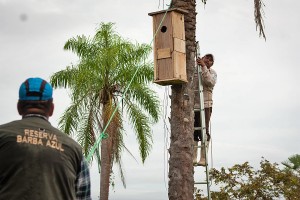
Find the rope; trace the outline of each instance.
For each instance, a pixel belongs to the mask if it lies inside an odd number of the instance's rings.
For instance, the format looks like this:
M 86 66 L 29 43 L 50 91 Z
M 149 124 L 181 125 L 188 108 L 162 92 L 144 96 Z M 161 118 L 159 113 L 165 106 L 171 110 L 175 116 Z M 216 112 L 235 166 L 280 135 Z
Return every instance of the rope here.
M 213 169 L 213 146 L 212 143 L 213 145 L 212 140 L 211 123 L 211 118 L 210 121 L 210 127 L 209 125 L 211 138 L 210 142 L 211 150 L 210 148 L 211 154 L 211 163 L 210 170 Z M 210 185 L 212 185 L 212 180 L 210 180 Z
M 121 103 L 124 98 L 124 97 L 128 90 L 139 69 L 139 67 L 138 67 L 133 75 L 131 79 L 122 96 L 121 95 L 121 100 L 117 105 L 112 114 L 108 122 L 103 130 L 103 131 L 97 139 L 95 143 L 89 152 L 89 153 L 86 159 L 87 159 L 88 163 L 90 161 L 93 155 L 99 144 L 102 140 L 102 139 L 106 139 L 108 136 L 105 132 L 107 128 L 115 114 Z M 154 39 L 158 32 L 162 24 L 169 9 L 167 9 L 153 37 L 150 43 L 150 46 L 153 43 Z M 107 137 L 104 137 L 102 136 L 106 134 Z M 171 3 L 172 5 L 172 0 L 171 1 L 170 5 Z M 144 61 L 145 63 L 145 60 Z
M 164 146 L 165 150 L 167 150 L 169 145 L 168 138 L 170 132 L 168 128 L 168 126 L 166 122 L 167 114 L 168 101 L 169 93 L 169 87 L 165 87 L 165 91 L 164 102 L 163 104 L 165 105 L 164 114 L 164 121 L 163 119 L 164 125 Z M 166 176 L 167 173 L 168 175 L 168 152 L 166 153 L 164 153 L 164 177 L 165 189 L 168 190 Z M 166 16 L 166 15 L 172 4 L 172 0 L 171 0 L 169 5 L 166 5 L 170 7 L 165 11 L 165 12 L 163 17 L 157 29 L 151 42 L 152 43 L 155 37 L 158 32 L 159 28 L 160 29 L 163 22 Z

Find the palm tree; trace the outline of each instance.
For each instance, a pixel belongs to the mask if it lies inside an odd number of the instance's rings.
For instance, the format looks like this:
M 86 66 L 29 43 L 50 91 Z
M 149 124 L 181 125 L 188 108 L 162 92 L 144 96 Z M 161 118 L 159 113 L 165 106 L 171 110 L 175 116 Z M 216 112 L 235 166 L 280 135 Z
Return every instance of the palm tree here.
M 194 114 L 193 110 L 194 106 L 194 90 L 192 80 L 195 64 L 195 55 L 196 43 L 195 39 L 196 25 L 196 0 L 172 0 L 170 8 L 179 8 L 189 11 L 184 17 L 185 21 L 186 51 L 186 66 L 188 81 L 188 83 L 179 86 L 174 85 L 172 86 L 171 105 L 171 117 L 170 121 L 171 127 L 171 136 L 169 154 L 170 152 L 169 167 L 169 189 L 168 194 L 170 200 L 187 199 L 193 199 L 194 183 L 194 179 L 193 175 L 194 171 L 192 163 L 193 153 L 193 143 L 194 121 Z M 266 39 L 264 31 L 264 24 L 263 17 L 264 13 L 262 9 L 264 5 L 262 0 L 254 0 L 254 16 L 256 27 L 259 31 L 259 35 Z M 181 103 L 185 101 L 184 96 L 188 96 L 189 98 L 184 108 Z M 207 0 L 200 0 L 206 5 Z
M 169 188 L 168 195 L 170 200 L 189 200 L 193 199 L 194 183 L 194 176 L 193 178 L 194 171 L 192 159 L 193 157 L 193 147 L 194 117 L 194 113 L 193 109 L 194 105 L 194 96 L 193 83 L 192 81 L 194 72 L 195 60 L 195 46 L 196 42 L 195 38 L 196 20 L 196 7 L 195 0 L 172 0 L 171 8 L 179 8 L 189 11 L 184 17 L 185 25 L 186 55 L 186 66 L 188 83 L 180 85 L 172 85 L 171 106 L 171 132 L 169 154 L 170 154 L 169 165 Z M 185 96 L 189 97 L 188 101 L 185 100 Z M 181 103 L 183 102 L 188 102 L 185 104 Z
M 100 195 L 100 200 L 107 200 L 109 195 L 110 175 L 111 175 L 113 163 L 118 164 L 121 172 L 121 178 L 125 188 L 125 184 L 121 162 L 121 153 L 123 149 L 128 150 L 125 146 L 123 139 L 124 132 L 123 125 L 124 120 L 128 121 L 132 126 L 136 134 L 136 138 L 139 145 L 139 151 L 143 163 L 150 152 L 152 143 L 151 124 L 157 122 L 159 117 L 159 101 L 153 90 L 149 89 L 149 82 L 153 80 L 153 68 L 152 63 L 145 61 L 151 52 L 151 46 L 144 44 L 134 44 L 120 37 L 113 29 L 114 24 L 110 23 L 101 23 L 95 35 L 92 39 L 84 36 L 79 36 L 69 39 L 65 44 L 64 49 L 73 51 L 79 58 L 78 64 L 69 66 L 64 70 L 54 73 L 51 77 L 51 82 L 54 88 L 67 88 L 71 90 L 71 104 L 65 111 L 61 117 L 59 123 L 60 127 L 65 133 L 75 135 L 83 149 L 86 156 L 93 146 L 98 137 L 104 135 L 109 136 L 101 141 L 101 163 L 99 159 L 99 150 L 96 151 L 96 157 L 98 162 L 101 166 Z
M 286 168 L 288 170 L 299 170 L 300 168 L 300 156 L 299 154 L 295 154 L 295 155 L 290 156 L 287 161 L 282 162 L 282 163 Z

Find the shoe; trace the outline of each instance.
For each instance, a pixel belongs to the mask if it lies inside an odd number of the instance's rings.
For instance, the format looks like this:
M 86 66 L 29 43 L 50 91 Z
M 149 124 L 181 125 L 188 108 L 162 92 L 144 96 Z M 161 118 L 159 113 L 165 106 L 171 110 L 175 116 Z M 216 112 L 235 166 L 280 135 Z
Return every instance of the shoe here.
M 197 141 L 194 141 L 193 156 L 193 164 L 194 166 L 197 165 L 197 155 L 198 147 L 197 149 L 198 143 Z
M 198 165 L 197 161 L 193 161 L 193 166 L 197 166 Z
M 206 166 L 206 160 L 203 158 L 201 158 L 199 162 L 197 164 L 200 166 Z

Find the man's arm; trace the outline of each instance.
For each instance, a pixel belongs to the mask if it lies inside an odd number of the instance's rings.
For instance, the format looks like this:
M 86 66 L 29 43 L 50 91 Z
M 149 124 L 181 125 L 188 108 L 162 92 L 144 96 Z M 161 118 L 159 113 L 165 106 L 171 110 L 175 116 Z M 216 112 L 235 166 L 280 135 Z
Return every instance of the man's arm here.
M 197 64 L 201 66 L 202 72 L 201 71 L 202 80 L 206 85 L 210 87 L 214 87 L 216 83 L 217 79 L 217 73 L 212 69 L 208 69 L 203 60 L 204 59 L 198 58 L 197 59 Z
M 81 162 L 81 167 L 80 171 L 77 175 L 75 190 L 76 194 L 76 199 L 79 200 L 91 200 L 90 192 L 91 194 L 90 186 L 91 188 L 90 181 L 90 176 L 89 171 L 88 164 L 84 157 L 83 158 Z
M 217 75 L 215 71 L 212 69 L 209 70 L 205 65 L 202 68 L 202 74 L 201 72 L 202 77 L 202 81 L 208 86 L 210 87 L 214 87 L 216 83 L 217 79 Z

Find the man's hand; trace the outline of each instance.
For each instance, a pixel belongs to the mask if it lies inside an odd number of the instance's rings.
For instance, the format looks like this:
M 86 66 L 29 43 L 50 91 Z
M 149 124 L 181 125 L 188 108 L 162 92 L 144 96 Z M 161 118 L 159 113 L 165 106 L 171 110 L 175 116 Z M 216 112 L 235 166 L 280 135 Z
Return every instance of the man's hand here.
M 209 142 L 211 138 L 210 134 L 206 134 L 207 136 L 207 141 Z
M 201 67 L 205 66 L 205 64 L 203 60 L 204 59 L 202 59 L 198 57 L 196 60 L 198 65 L 201 65 Z

